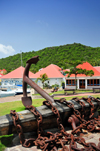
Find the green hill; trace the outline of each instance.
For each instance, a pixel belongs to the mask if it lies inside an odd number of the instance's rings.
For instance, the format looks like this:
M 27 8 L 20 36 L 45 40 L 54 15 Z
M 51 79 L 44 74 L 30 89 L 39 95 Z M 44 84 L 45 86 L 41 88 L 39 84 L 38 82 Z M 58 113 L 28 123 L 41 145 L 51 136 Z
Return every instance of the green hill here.
M 50 64 L 55 64 L 59 66 L 59 67 L 68 68 L 70 67 L 69 64 L 71 60 L 76 61 L 74 60 L 88 61 L 91 65 L 96 66 L 100 66 L 100 47 L 93 48 L 93 47 L 86 46 L 79 43 L 75 43 L 73 44 L 69 44 L 60 46 L 52 47 L 48 47 L 38 51 L 25 52 L 27 53 L 22 52 L 22 60 L 23 64 L 22 64 L 25 68 L 26 64 L 26 61 L 34 56 L 35 56 L 39 55 L 39 59 L 40 59 L 36 65 L 32 65 L 30 70 L 35 73 L 36 72 L 41 68 L 43 68 L 49 65 Z M 0 69 L 6 69 L 8 73 L 15 69 L 21 66 L 21 58 L 20 54 L 16 54 L 16 55 L 5 58 L 0 59 Z

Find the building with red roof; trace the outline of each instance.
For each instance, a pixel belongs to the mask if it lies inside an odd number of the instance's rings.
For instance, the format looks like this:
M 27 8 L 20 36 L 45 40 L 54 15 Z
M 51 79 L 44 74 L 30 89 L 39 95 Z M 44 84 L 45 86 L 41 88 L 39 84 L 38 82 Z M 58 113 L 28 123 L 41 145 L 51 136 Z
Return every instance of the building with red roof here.
M 18 85 L 22 85 L 23 73 L 25 68 L 21 66 L 20 67 L 7 74 L 2 76 L 1 78 L 2 84 L 8 84 L 6 83 Z M 29 76 L 32 80 L 34 77 L 34 73 L 33 73 L 29 71 Z
M 61 74 L 62 69 L 56 65 L 52 64 L 49 65 L 41 70 L 34 74 L 34 78 L 39 78 L 41 74 L 42 74 L 46 73 L 49 79 L 50 78 L 63 78 L 64 77 L 62 73 Z
M 41 77 L 39 76 L 42 75 L 46 73 L 49 79 L 50 80 L 46 81 L 47 84 L 51 86 L 57 84 L 60 86 L 61 86 L 61 83 L 64 79 L 63 70 L 59 67 L 57 65 L 51 64 L 46 67 L 41 69 L 41 70 L 34 74 L 34 78 L 36 79 Z M 38 81 L 38 85 L 42 86 L 42 85 L 41 81 Z
M 96 88 L 100 87 L 100 67 L 98 70 L 97 68 L 92 66 L 92 65 L 87 62 L 82 63 L 84 64 L 80 64 L 76 67 L 79 68 L 88 70 L 92 70 L 94 71 L 94 75 L 92 76 L 87 76 L 84 74 L 77 74 L 77 88 L 80 89 L 91 89 L 95 87 Z M 66 88 L 75 88 L 75 74 L 71 74 L 72 75 L 68 78 L 67 76 L 69 75 L 64 76 L 67 78 L 65 78 L 66 80 Z
M 74 89 L 76 88 L 75 81 L 75 75 L 73 74 L 72 73 L 70 77 L 68 77 L 68 74 L 65 75 L 64 71 L 71 71 L 68 69 L 64 70 L 58 66 L 53 64 L 51 64 L 44 68 L 42 68 L 36 73 L 29 72 L 29 78 L 31 78 L 34 82 L 38 77 L 39 79 L 41 74 L 42 75 L 46 73 L 49 79 L 46 83 L 51 86 L 57 84 L 61 87 L 62 82 L 66 83 L 65 84 L 65 87 L 70 89 Z M 94 71 L 94 75 L 90 77 L 83 74 L 78 74 L 77 77 L 77 88 L 80 89 L 91 89 L 95 87 L 96 88 L 100 87 L 100 67 L 94 67 L 90 64 L 87 62 L 82 63 L 84 64 L 80 64 L 76 67 L 79 68 L 80 68 L 88 70 L 92 70 Z M 6 83 L 18 85 L 22 84 L 23 77 L 23 73 L 25 68 L 21 66 L 13 71 L 1 77 L 2 83 Z M 37 84 L 42 87 L 42 84 L 40 80 L 39 80 Z
M 60 87 L 63 80 L 64 82 L 64 75 L 63 75 L 64 73 L 62 69 L 56 65 L 52 64 L 48 65 L 47 67 L 43 68 L 36 73 L 34 74 L 31 72 L 29 72 L 29 78 L 30 78 L 34 81 L 38 78 L 40 78 L 40 74 L 41 75 L 46 73 L 49 79 L 50 80 L 46 81 L 47 84 L 51 86 L 55 84 L 58 84 Z M 24 67 L 20 66 L 22 67 L 20 67 L 9 73 L 5 75 L 1 78 L 3 84 L 4 83 L 8 83 L 10 84 L 15 83 L 15 85 L 23 84 L 22 83 L 23 74 L 24 70 Z M 43 86 L 41 82 L 42 81 L 38 81 L 38 83 L 37 84 L 42 87 Z

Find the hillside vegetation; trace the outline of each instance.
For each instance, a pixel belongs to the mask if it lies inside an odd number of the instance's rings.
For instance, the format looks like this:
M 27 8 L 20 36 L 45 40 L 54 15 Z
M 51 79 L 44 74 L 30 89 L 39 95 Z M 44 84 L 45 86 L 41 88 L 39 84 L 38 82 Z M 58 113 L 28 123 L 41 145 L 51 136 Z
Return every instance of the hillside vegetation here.
M 87 61 L 93 66 L 100 66 L 100 47 L 93 48 L 93 47 L 83 45 L 79 43 L 75 43 L 73 44 L 69 44 L 60 46 L 52 47 L 48 47 L 38 51 L 25 52 L 27 53 L 22 52 L 22 66 L 25 67 L 26 65 L 26 61 L 35 56 L 39 55 L 39 59 L 40 59 L 36 65 L 32 65 L 30 70 L 35 73 L 36 72 L 41 68 L 43 68 L 51 64 L 55 64 L 59 66 L 59 67 L 68 68 L 70 67 L 70 62 L 71 60 L 75 61 L 76 60 Z M 6 69 L 8 73 L 17 68 L 20 66 L 21 66 L 21 56 L 20 54 L 16 54 L 16 55 L 5 58 L 0 59 L 0 69 Z

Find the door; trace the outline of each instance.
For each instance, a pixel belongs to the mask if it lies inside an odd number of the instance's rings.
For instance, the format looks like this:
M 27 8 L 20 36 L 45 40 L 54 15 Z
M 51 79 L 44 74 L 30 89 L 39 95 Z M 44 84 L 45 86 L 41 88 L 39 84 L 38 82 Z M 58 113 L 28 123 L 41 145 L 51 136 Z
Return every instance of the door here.
M 85 80 L 81 79 L 80 81 L 79 79 L 79 88 L 81 89 L 85 89 Z

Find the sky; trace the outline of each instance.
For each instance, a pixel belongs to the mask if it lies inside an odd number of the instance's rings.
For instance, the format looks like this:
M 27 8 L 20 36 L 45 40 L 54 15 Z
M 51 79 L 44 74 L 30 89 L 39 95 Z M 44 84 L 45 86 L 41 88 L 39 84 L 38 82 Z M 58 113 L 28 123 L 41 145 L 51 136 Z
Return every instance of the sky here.
M 80 43 L 87 46 L 96 47 L 100 47 L 100 0 L 0 0 L 0 58 L 5 58 L 22 52 L 37 51 L 47 47 L 57 46 L 75 43 Z

